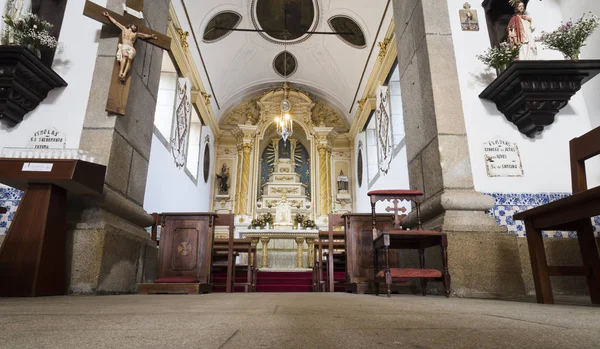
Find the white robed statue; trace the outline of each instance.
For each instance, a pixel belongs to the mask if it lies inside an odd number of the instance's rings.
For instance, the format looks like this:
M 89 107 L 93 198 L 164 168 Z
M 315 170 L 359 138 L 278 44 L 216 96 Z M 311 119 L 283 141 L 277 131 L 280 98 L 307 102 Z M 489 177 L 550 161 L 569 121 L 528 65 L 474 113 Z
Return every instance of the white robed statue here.
M 32 0 L 7 0 L 5 6 L 3 13 L 4 16 L 9 16 L 14 19 L 21 17 L 28 13 L 32 12 Z M 10 31 L 5 33 L 7 26 L 3 21 L 2 24 L 2 44 L 14 44 L 14 34 Z
M 538 60 L 537 49 L 533 33 L 535 29 L 532 17 L 525 15 L 525 4 L 520 0 L 510 0 L 511 5 L 515 8 L 515 13 L 509 22 L 507 30 L 508 39 L 511 45 L 520 45 L 517 60 Z
M 276 209 L 275 224 L 285 224 L 287 225 L 292 223 L 292 219 L 291 206 L 287 201 L 287 195 L 284 193 L 281 199 L 281 201 L 277 204 Z

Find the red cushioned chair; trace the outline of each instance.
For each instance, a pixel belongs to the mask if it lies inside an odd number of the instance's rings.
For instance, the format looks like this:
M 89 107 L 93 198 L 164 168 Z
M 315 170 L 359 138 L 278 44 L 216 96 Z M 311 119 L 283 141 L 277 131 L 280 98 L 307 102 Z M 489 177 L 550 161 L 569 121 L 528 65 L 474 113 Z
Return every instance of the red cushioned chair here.
M 423 230 L 421 225 L 420 202 L 423 192 L 414 190 L 376 190 L 368 192 L 371 202 L 373 222 L 372 226 L 374 241 L 374 269 L 376 294 L 379 294 L 379 280 L 385 280 L 387 288 L 387 295 L 391 298 L 391 286 L 393 282 L 405 282 L 411 278 L 419 278 L 423 296 L 426 296 L 427 282 L 432 279 L 442 281 L 447 298 L 450 294 L 450 275 L 448 270 L 447 247 L 447 237 L 445 233 L 436 231 Z M 390 268 L 389 257 L 389 249 L 417 249 L 419 253 L 420 269 L 410 268 Z M 379 232 L 376 227 L 376 217 L 375 206 L 378 201 L 390 201 L 394 203 L 395 218 L 393 230 Z M 402 229 L 401 220 L 404 216 L 399 215 L 398 205 L 399 201 L 414 201 L 417 217 L 417 228 L 412 230 Z M 431 269 L 426 269 L 424 252 L 426 247 L 441 246 L 443 270 Z M 379 270 L 378 257 L 380 252 L 384 252 L 384 270 Z

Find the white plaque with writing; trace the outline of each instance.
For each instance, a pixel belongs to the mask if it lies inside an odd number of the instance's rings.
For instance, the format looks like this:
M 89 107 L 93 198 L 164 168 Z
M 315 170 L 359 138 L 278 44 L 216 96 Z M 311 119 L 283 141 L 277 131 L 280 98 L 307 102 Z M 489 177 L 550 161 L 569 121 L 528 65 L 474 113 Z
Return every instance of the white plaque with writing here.
M 523 176 L 524 173 L 523 169 L 517 144 L 511 142 L 500 140 L 495 140 L 484 143 L 484 153 L 486 164 L 487 173 L 489 177 L 518 177 Z
M 53 163 L 24 163 L 22 168 L 22 172 L 51 172 L 53 167 Z
M 37 131 L 30 137 L 28 145 L 29 148 L 38 149 L 56 149 L 65 148 L 66 144 L 66 138 L 63 133 L 59 131 L 54 128 L 45 128 Z

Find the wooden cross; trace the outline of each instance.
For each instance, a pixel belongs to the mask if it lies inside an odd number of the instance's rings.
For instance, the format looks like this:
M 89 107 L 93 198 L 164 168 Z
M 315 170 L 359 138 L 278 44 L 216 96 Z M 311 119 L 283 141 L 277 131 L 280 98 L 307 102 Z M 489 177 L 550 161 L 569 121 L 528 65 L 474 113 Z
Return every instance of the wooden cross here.
M 113 26 L 109 19 L 102 14 L 107 11 L 113 18 L 124 25 L 135 24 L 140 32 L 145 34 L 156 35 L 159 39 L 146 39 L 147 42 L 164 50 L 170 51 L 171 39 L 167 36 L 157 32 L 143 25 L 143 20 L 133 15 L 126 11 L 122 16 L 87 0 L 84 9 L 84 15 L 103 23 Z M 123 83 L 119 78 L 119 64 L 115 57 L 115 62 L 112 75 L 106 111 L 121 115 L 125 115 L 125 111 L 127 104 L 130 86 L 130 80 L 131 70 Z M 142 13 L 144 0 L 126 0 L 126 8 Z M 115 52 L 117 51 L 117 47 L 115 47 Z
M 402 212 L 402 213 L 406 212 L 406 208 L 404 207 L 398 207 L 399 200 L 394 200 L 394 208 L 390 207 L 388 207 L 384 210 L 387 212 L 394 212 L 394 229 L 401 229 L 401 220 L 407 215 L 400 215 L 397 213 Z

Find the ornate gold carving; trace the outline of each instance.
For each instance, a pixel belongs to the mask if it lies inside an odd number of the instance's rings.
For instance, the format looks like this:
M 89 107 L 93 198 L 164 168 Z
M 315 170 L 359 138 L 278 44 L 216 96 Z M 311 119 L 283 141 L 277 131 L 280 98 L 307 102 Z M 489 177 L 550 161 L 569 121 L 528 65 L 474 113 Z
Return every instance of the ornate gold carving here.
M 242 179 L 240 193 L 240 204 L 239 211 L 244 214 L 247 213 L 248 191 L 249 185 L 250 163 L 250 154 L 252 150 L 252 144 L 248 143 L 244 143 L 242 146 L 243 150 L 243 156 Z
M 336 110 L 328 105 L 318 101 L 313 111 L 313 122 L 320 127 L 333 127 L 340 131 L 344 132 L 348 130 L 348 125 Z
M 189 44 L 187 41 L 187 37 L 189 36 L 189 32 L 185 31 L 185 33 L 181 28 L 177 28 L 176 30 L 178 35 L 180 36 L 180 39 L 183 47 L 185 48 L 189 48 Z
M 261 236 L 260 241 L 262 245 L 262 256 L 261 267 L 264 268 L 268 268 L 268 244 L 270 240 L 268 237 L 262 237 Z
M 275 181 L 290 181 L 294 179 L 294 177 L 292 176 L 276 176 L 275 179 Z
M 211 104 L 210 99 L 213 96 L 205 92 L 202 91 L 200 92 L 204 100 L 205 105 L 208 106 Z
M 318 144 L 319 158 L 319 179 L 320 187 L 319 185 L 320 199 L 320 212 L 322 216 L 328 213 L 327 210 L 327 158 L 326 160 L 327 146 L 324 144 Z
M 274 194 L 298 194 L 299 189 L 297 188 L 289 188 L 281 187 L 277 187 L 275 188 L 274 188 L 270 191 Z
M 301 237 L 298 237 L 295 239 L 297 243 L 297 268 L 302 268 L 303 266 L 303 246 L 305 238 Z
M 190 255 L 192 251 L 192 245 L 191 245 L 187 242 L 182 242 L 177 248 L 178 253 L 182 256 L 184 257 Z
M 366 103 L 368 99 L 369 98 L 365 97 L 357 101 L 358 107 L 358 113 L 360 114 L 363 110 Z
M 288 168 L 283 168 L 279 170 L 283 173 L 290 173 L 290 169 Z
M 252 125 L 257 121 L 260 111 L 257 105 L 257 99 L 253 99 L 246 102 L 233 109 L 224 119 L 224 125 L 234 126 L 241 124 L 247 124 L 249 121 Z
M 241 189 L 242 175 L 242 171 L 243 151 L 242 144 L 237 144 L 237 170 L 236 179 L 235 186 L 236 184 L 235 199 L 235 204 L 234 213 L 240 213 L 240 197 Z
M 331 182 L 332 182 L 330 177 L 329 174 L 331 174 L 331 155 L 332 151 L 330 147 L 328 147 L 327 150 L 327 167 L 326 171 L 327 175 L 327 213 L 333 212 L 332 211 L 332 189 Z
M 386 39 L 382 42 L 379 42 L 378 45 L 380 49 L 379 56 L 378 55 L 379 60 L 383 60 L 387 54 L 388 46 L 390 43 L 390 39 Z

